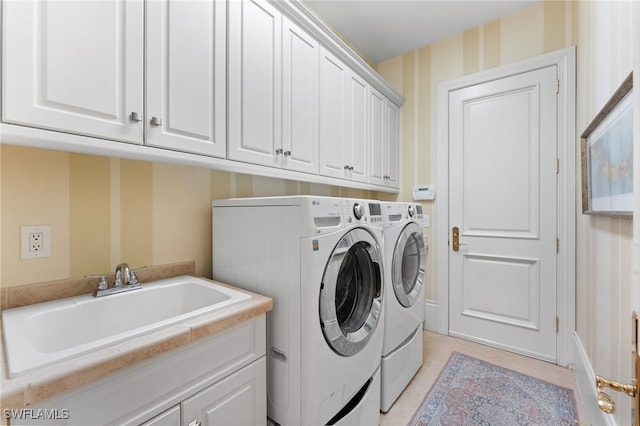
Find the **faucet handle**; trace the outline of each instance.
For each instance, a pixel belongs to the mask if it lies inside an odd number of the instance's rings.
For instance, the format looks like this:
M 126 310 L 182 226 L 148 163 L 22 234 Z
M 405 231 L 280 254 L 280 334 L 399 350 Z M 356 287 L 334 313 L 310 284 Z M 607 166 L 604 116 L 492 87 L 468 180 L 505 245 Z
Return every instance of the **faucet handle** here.
M 100 290 L 104 290 L 108 288 L 109 286 L 106 276 L 107 275 L 102 275 L 98 278 L 100 278 L 97 289 Z
M 130 274 L 130 279 L 129 284 L 132 285 L 138 284 L 138 280 L 137 276 L 134 271 L 131 271 Z
M 100 280 L 97 287 L 98 290 L 104 290 L 108 288 L 109 286 L 107 279 L 107 276 L 104 274 L 100 274 L 96 275 L 86 275 L 83 277 L 88 278 L 99 278 Z

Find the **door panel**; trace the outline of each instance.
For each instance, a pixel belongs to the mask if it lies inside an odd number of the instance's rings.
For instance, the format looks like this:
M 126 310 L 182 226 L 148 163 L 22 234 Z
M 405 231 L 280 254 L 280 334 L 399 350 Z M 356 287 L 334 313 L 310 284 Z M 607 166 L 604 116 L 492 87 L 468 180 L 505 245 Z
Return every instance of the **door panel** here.
M 460 251 L 450 250 L 450 334 L 551 361 L 556 361 L 556 173 L 557 144 L 556 115 L 556 66 L 545 68 L 457 90 L 450 93 L 450 227 L 460 227 Z
M 146 143 L 150 145 L 224 158 L 226 150 L 226 2 L 183 1 L 165 0 L 149 2 L 146 6 L 147 20 L 147 62 L 146 73 L 147 101 L 146 128 L 147 134 Z M 161 124 L 155 124 L 150 121 L 154 117 L 161 119 Z
M 318 169 L 319 107 L 319 43 L 287 19 L 283 18 L 283 113 L 282 146 L 284 153 L 284 168 L 305 172 L 317 173 Z
M 465 139 L 463 156 L 464 184 L 463 190 L 464 216 L 463 222 L 465 231 L 474 235 L 523 237 L 538 238 L 537 210 L 539 203 L 540 183 L 538 173 L 540 162 L 538 146 L 539 139 L 537 126 L 528 125 L 539 121 L 537 100 L 539 96 L 539 88 L 535 86 L 495 96 L 483 96 L 465 101 L 463 129 Z M 504 180 L 507 175 L 509 180 L 508 185 Z
M 363 79 L 351 72 L 348 81 L 348 90 L 350 95 L 347 100 L 348 104 L 348 118 L 347 122 L 348 136 L 348 145 L 349 151 L 347 155 L 348 162 L 351 168 L 349 177 L 354 180 L 365 182 L 367 181 L 368 136 L 368 102 L 369 92 L 368 85 Z
M 280 122 L 281 106 L 281 23 L 282 15 L 268 2 L 260 0 L 228 2 L 229 43 L 228 58 L 228 143 L 230 159 L 271 166 L 279 166 L 281 158 L 275 153 L 281 144 L 281 126 Z
M 345 169 L 347 162 L 344 146 L 347 142 L 347 105 L 346 101 L 347 79 L 348 69 L 344 64 L 325 49 L 321 47 L 320 71 L 320 173 L 327 176 L 343 178 L 347 175 Z
M 143 140 L 143 124 L 130 118 L 131 113 L 136 113 L 138 118 L 143 116 L 143 2 L 99 2 L 65 1 L 49 2 L 9 1 L 3 3 L 3 120 L 7 122 L 141 144 Z

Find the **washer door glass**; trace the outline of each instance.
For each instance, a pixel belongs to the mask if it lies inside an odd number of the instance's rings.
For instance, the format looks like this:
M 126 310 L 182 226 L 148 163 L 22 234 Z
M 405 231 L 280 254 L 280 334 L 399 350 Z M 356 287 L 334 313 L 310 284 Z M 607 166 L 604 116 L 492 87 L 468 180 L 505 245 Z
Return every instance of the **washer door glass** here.
M 321 286 L 319 306 L 321 327 L 326 340 L 333 350 L 340 355 L 349 356 L 356 354 L 364 348 L 371 337 L 377 326 L 381 312 L 382 300 L 382 288 L 381 251 L 378 243 L 371 233 L 361 228 L 356 228 L 344 235 L 334 249 L 325 268 Z
M 401 305 L 405 307 L 411 307 L 419 298 L 421 290 L 424 284 L 424 280 L 426 264 L 425 248 L 421 228 L 415 223 L 409 223 L 403 230 L 395 245 L 391 271 L 394 291 L 396 297 Z

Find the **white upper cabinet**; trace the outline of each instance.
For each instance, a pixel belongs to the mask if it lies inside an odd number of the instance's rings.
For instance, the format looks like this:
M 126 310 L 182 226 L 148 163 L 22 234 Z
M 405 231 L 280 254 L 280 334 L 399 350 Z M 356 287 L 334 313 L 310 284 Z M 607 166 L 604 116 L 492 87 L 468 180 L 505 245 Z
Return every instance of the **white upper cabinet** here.
M 385 133 L 387 146 L 385 152 L 387 153 L 386 170 L 386 184 L 391 187 L 398 188 L 400 183 L 399 178 L 400 135 L 400 107 L 385 99 L 386 117 L 387 128 Z
M 3 73 L 2 77 L 3 101 L 2 117 L 4 122 L 140 144 L 143 144 L 143 72 L 143 24 L 144 3 L 140 1 L 131 2 L 113 1 L 58 1 L 54 2 L 6 1 L 3 5 Z
M 283 18 L 282 85 L 282 167 L 293 170 L 311 173 L 318 173 L 319 140 L 319 66 L 320 48 L 318 42 L 286 18 Z
M 370 99 L 371 152 L 370 182 L 376 184 L 386 184 L 386 169 L 385 164 L 387 156 L 385 146 L 385 132 L 387 127 L 385 117 L 386 110 L 384 97 L 377 91 L 372 89 Z
M 229 159 L 270 166 L 280 165 L 280 152 L 275 153 L 281 146 L 281 123 L 280 119 L 281 103 L 281 13 L 265 1 L 255 0 L 229 1 L 228 102 L 228 155 Z
M 226 156 L 226 1 L 197 1 L 155 0 L 146 2 L 147 26 L 146 51 L 146 107 L 145 128 L 147 145 L 219 157 Z
M 354 73 L 341 61 L 325 49 L 321 49 L 320 70 L 320 173 L 327 176 L 343 178 L 359 181 L 367 181 L 368 125 L 368 96 L 369 86 L 365 81 Z
M 255 0 L 229 2 L 229 159 L 309 173 L 318 173 L 318 78 L 319 44 L 267 2 Z
M 279 178 L 369 189 L 394 190 L 398 188 L 399 106 L 404 100 L 334 34 L 298 1 L 278 0 L 15 0 L 2 2 L 1 129 L 5 143 L 154 161 L 165 161 Z
M 320 62 L 320 85 L 321 89 L 320 98 L 320 173 L 327 176 L 342 178 L 348 176 L 348 166 L 343 148 L 346 142 L 347 132 L 346 120 L 348 107 L 346 101 L 348 68 L 340 61 L 322 47 Z
M 388 100 L 375 89 L 371 89 L 370 96 L 370 143 L 371 153 L 370 157 L 371 161 L 370 165 L 369 182 L 373 184 L 394 187 L 399 187 L 398 173 L 399 165 L 399 108 Z
M 345 159 L 350 168 L 349 173 L 350 179 L 362 182 L 367 182 L 368 178 L 368 157 L 370 150 L 368 126 L 369 128 L 369 86 L 367 82 L 356 74 L 350 71 L 348 77 L 347 90 L 348 88 L 347 105 L 347 140 L 345 146 Z

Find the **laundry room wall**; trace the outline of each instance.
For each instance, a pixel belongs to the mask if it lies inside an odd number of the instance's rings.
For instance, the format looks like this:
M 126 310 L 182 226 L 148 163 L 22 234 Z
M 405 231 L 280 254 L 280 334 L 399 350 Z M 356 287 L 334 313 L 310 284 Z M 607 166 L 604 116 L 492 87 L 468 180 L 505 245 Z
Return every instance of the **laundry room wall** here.
M 112 271 L 118 263 L 125 261 L 133 268 L 195 259 L 197 275 L 211 277 L 211 200 L 218 198 L 309 194 L 391 200 L 395 195 L 354 189 L 217 171 L 203 168 L 181 166 L 23 147 L 0 144 L 0 229 L 1 241 L 0 288 Z M 52 229 L 52 252 L 49 258 L 20 260 L 20 225 L 50 225 Z
M 411 200 L 411 188 L 416 184 L 437 184 L 435 111 L 437 83 L 574 45 L 577 46 L 577 99 L 576 136 L 580 135 L 633 68 L 633 54 L 640 46 L 633 46 L 633 27 L 640 25 L 632 12 L 634 2 L 582 1 L 578 2 L 544 1 L 521 11 L 379 64 L 376 68 L 406 99 L 402 112 L 402 185 L 399 200 Z M 615 380 L 630 381 L 631 375 L 628 349 L 631 323 L 630 316 L 633 220 L 603 216 L 588 216 L 581 213 L 580 163 L 579 140 L 576 140 L 576 312 L 576 338 L 578 349 L 575 357 L 577 362 L 583 357 L 590 374 L 597 373 Z M 630 399 L 615 392 L 614 398 L 619 405 L 615 415 L 616 424 L 629 424 Z M 426 299 L 435 305 L 437 288 L 434 257 L 431 253 L 429 261 L 429 277 Z M 439 220 L 434 207 L 439 199 L 436 190 L 436 200 L 424 204 L 426 212 L 431 215 L 431 227 L 427 231 L 429 238 L 435 238 L 434 232 Z M 594 387 L 590 380 L 585 386 L 592 392 Z

